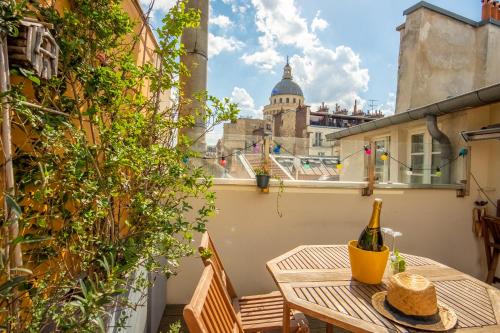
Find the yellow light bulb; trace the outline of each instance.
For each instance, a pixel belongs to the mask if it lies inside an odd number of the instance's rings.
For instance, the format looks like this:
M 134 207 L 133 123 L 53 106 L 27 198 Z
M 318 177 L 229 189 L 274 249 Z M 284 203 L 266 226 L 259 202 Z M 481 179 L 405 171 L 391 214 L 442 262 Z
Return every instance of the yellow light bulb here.
M 388 159 L 388 155 L 386 154 L 382 154 L 380 158 L 382 161 L 387 161 Z
M 343 166 L 343 164 L 342 163 L 338 163 L 336 167 L 338 171 L 339 170 L 342 170 Z

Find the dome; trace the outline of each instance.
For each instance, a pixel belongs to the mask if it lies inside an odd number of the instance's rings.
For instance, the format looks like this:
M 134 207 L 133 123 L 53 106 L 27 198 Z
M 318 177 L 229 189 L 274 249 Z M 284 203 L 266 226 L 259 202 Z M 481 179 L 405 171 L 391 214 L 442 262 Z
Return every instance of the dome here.
M 280 95 L 294 95 L 303 96 L 303 93 L 299 85 L 296 83 L 291 79 L 283 79 L 273 88 L 271 96 Z
M 285 65 L 282 80 L 276 84 L 272 91 L 271 96 L 282 95 L 292 95 L 303 96 L 302 90 L 298 84 L 293 81 L 292 73 L 292 69 L 287 60 L 287 64 Z

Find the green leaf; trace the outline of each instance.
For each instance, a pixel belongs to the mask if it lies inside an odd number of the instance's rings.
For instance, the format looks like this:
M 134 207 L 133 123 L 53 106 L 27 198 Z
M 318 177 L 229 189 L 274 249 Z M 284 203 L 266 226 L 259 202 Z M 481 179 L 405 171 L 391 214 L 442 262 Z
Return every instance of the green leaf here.
M 10 291 L 11 290 L 18 285 L 25 281 L 28 278 L 25 276 L 15 276 L 15 277 L 7 281 L 0 285 L 0 295 L 5 296 L 3 297 L 7 296 Z
M 18 218 L 21 216 L 21 212 L 22 212 L 20 207 L 13 197 L 7 194 L 5 195 L 6 199 L 7 207 L 10 209 L 12 213 L 14 213 L 16 218 Z
M 28 234 L 26 235 L 17 237 L 13 240 L 11 242 L 12 245 L 22 244 L 26 244 L 40 242 L 41 242 L 53 239 L 49 236 L 39 236 Z

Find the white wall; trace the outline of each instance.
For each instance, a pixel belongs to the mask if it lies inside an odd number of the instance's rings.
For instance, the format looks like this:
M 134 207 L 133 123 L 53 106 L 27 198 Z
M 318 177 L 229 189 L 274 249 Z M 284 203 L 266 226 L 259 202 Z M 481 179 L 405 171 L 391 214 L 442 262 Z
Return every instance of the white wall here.
M 403 237 L 398 241 L 401 251 L 431 258 L 477 277 L 484 278 L 486 270 L 484 263 L 484 249 L 472 233 L 472 212 L 474 197 L 457 198 L 454 190 L 398 190 L 394 189 L 376 190 L 375 197 L 362 197 L 358 189 L 321 189 L 287 188 L 279 204 L 284 216 L 280 219 L 276 212 L 276 193 L 262 194 L 253 186 L 217 185 L 216 189 L 218 206 L 221 212 L 207 225 L 210 231 L 231 279 L 239 295 L 268 292 L 277 289 L 265 266 L 267 261 L 299 245 L 308 244 L 346 244 L 348 240 L 357 238 L 369 219 L 373 198 L 380 197 L 384 200 L 382 214 L 382 225 L 394 228 L 403 232 Z M 171 304 L 184 304 L 189 301 L 200 276 L 202 265 L 200 258 L 189 258 L 182 263 L 180 274 L 167 282 L 167 302 Z

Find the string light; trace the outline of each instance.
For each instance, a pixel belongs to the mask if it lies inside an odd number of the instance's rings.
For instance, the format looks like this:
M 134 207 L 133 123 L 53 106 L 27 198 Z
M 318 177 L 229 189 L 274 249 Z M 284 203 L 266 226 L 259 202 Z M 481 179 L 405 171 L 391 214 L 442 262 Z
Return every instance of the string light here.
M 254 154 L 260 153 L 259 152 L 259 145 L 258 147 L 257 143 L 253 142 L 252 145 L 253 149 L 252 150 Z
M 310 169 L 310 166 L 309 161 L 307 158 L 304 162 L 304 166 L 303 164 L 304 169 Z
M 278 144 L 278 145 L 274 147 L 273 152 L 276 154 L 280 154 L 281 149 L 281 145 Z
M 227 163 L 226 158 L 225 156 L 222 156 L 220 161 L 220 165 L 223 167 L 225 167 Z
M 463 157 L 467 155 L 469 151 L 465 148 L 461 148 L 459 152 L 458 156 L 446 163 L 435 169 L 415 169 L 396 159 L 391 155 L 387 152 L 383 152 L 380 158 L 382 161 L 386 161 L 392 159 L 400 165 L 407 169 L 406 174 L 411 177 L 415 171 L 435 171 L 434 175 L 438 177 L 442 177 L 442 168 L 455 162 L 459 157 Z M 342 162 L 346 160 L 359 153 L 364 151 L 366 155 L 371 155 L 372 151 L 369 145 L 364 145 L 363 148 L 357 151 L 346 156 L 336 164 L 336 168 L 339 172 L 344 167 Z M 297 158 L 296 156 L 285 148 L 278 144 L 272 151 L 276 152 L 277 148 L 281 149 L 282 148 L 288 153 Z M 307 159 L 302 162 L 304 169 L 310 168 L 309 160 Z M 377 145 L 377 150 L 381 149 L 383 148 Z
M 182 161 L 184 164 L 188 164 L 189 160 L 189 157 L 185 156 L 187 157 L 183 157 Z

